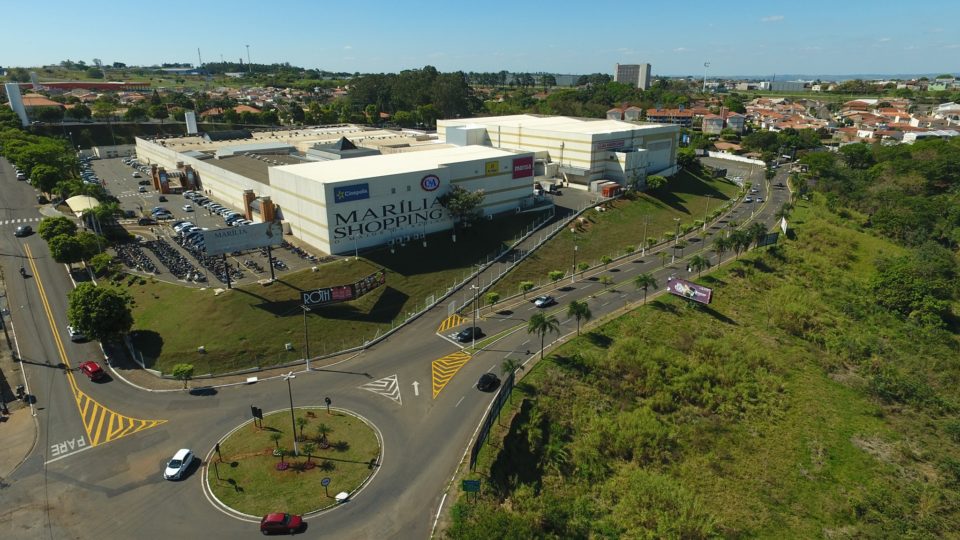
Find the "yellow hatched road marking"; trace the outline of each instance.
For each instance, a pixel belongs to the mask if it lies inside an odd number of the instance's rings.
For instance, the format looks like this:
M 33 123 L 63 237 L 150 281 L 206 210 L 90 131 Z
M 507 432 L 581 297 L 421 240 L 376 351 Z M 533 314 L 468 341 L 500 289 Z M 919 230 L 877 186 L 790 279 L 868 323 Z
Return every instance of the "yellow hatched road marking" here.
M 437 330 L 438 333 L 441 333 L 445 331 L 458 326 L 464 323 L 466 319 L 458 314 L 453 314 L 445 319 L 440 325 Z
M 443 389 L 465 363 L 471 358 L 470 354 L 461 351 L 443 357 L 432 362 L 432 380 L 433 398 L 436 398 Z

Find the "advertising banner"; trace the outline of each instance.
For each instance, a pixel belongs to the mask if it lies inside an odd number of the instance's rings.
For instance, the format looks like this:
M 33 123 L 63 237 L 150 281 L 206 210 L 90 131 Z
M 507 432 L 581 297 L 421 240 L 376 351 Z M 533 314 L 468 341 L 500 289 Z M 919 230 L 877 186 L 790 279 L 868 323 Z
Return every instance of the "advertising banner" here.
M 682 279 L 676 278 L 669 278 L 667 282 L 667 288 L 669 293 L 679 296 L 704 304 L 710 304 L 712 296 L 712 289 L 698 285 Z
M 279 223 L 267 222 L 238 227 L 210 230 L 202 232 L 205 254 L 210 256 L 271 246 L 279 246 L 282 241 L 282 228 Z
M 515 158 L 512 163 L 513 179 L 525 178 L 534 176 L 533 156 L 526 156 L 528 157 Z
M 485 163 L 485 176 L 493 176 L 499 174 L 499 161 L 489 161 Z
M 615 139 L 617 140 L 604 141 L 598 142 L 594 144 L 594 151 L 601 151 L 615 149 L 620 149 L 624 147 L 625 143 L 625 139 Z
M 352 284 L 340 285 L 312 290 L 302 292 L 302 304 L 306 306 L 316 306 L 339 302 L 354 300 L 385 284 L 385 272 L 381 270 L 363 278 Z
M 335 203 L 349 202 L 359 200 L 368 199 L 370 195 L 369 190 L 369 186 L 366 182 L 361 184 L 355 184 L 347 186 L 334 187 L 333 195 Z
M 774 245 L 777 243 L 780 232 L 771 232 L 766 235 L 761 241 L 757 243 L 757 247 L 761 247 L 769 245 Z

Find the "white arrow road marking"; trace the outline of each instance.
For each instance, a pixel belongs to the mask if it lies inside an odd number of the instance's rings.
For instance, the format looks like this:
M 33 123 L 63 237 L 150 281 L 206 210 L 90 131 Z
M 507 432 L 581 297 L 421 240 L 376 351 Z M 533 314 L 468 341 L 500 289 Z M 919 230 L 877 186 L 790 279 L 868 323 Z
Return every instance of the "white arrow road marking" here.
M 384 396 L 402 405 L 402 401 L 398 383 L 397 374 L 359 386 L 359 388 Z
M 415 396 L 419 396 L 419 383 L 418 381 L 414 381 L 411 385 L 415 388 L 414 389 Z

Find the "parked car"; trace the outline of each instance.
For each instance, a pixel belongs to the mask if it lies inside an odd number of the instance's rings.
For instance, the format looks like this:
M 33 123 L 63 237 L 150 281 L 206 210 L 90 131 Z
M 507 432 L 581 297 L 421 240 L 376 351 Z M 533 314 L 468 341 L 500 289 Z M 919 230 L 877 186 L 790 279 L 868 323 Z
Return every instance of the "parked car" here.
M 193 212 L 194 210 L 191 204 L 186 204 L 182 206 L 182 210 L 186 212 Z
M 500 379 L 493 373 L 488 372 L 482 375 L 479 379 L 476 386 L 478 390 L 487 392 L 492 391 L 498 388 L 500 384 Z
M 68 326 L 67 329 L 70 340 L 74 342 L 81 342 L 87 340 L 86 336 L 82 333 L 78 331 L 72 326 Z
M 192 452 L 188 449 L 179 449 L 166 465 L 163 475 L 165 480 L 178 480 L 182 478 L 194 460 Z
M 158 201 L 161 202 L 168 202 L 168 200 L 164 195 L 160 195 L 158 198 Z
M 146 187 L 141 185 L 138 190 L 139 193 L 146 193 L 147 191 Z
M 33 228 L 29 225 L 19 225 L 15 230 L 14 235 L 17 237 L 24 237 L 28 236 L 33 233 Z
M 745 197 L 743 202 L 746 203 L 752 203 L 753 201 L 753 199 L 752 198 L 748 196 L 749 197 Z
M 158 222 L 154 219 L 153 219 L 146 217 L 142 217 L 138 219 L 138 225 L 145 226 L 150 225 L 154 225 Z
M 91 380 L 96 381 L 103 379 L 105 377 L 105 373 L 98 363 L 91 361 L 87 361 L 79 364 L 79 370 Z
M 139 181 L 138 180 L 138 185 L 144 186 L 148 186 L 150 184 L 150 180 L 144 179 Z
M 761 197 L 757 197 L 756 196 L 755 201 L 759 203 L 763 202 L 764 199 Z
M 454 337 L 458 342 L 464 343 L 469 342 L 475 339 L 481 338 L 485 335 L 479 327 L 469 327 L 455 334 Z
M 261 533 L 265 534 L 292 534 L 299 531 L 303 526 L 303 521 L 301 516 L 287 513 L 272 513 L 266 515 L 261 519 L 260 526 Z
M 553 305 L 556 301 L 552 296 L 546 295 L 536 297 L 534 300 L 534 305 L 539 308 L 547 307 Z
M 139 173 L 141 172 L 134 172 L 132 173 L 132 177 L 135 178 L 140 178 L 143 176 Z

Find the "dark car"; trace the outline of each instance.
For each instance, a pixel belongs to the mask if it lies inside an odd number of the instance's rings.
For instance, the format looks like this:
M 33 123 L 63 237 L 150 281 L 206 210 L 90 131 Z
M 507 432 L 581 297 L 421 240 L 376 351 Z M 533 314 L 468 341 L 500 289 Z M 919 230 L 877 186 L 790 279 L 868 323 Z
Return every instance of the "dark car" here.
M 150 180 L 143 179 L 145 180 L 140 180 L 137 185 L 146 186 L 150 185 Z
M 16 228 L 14 233 L 16 237 L 24 237 L 29 235 L 33 233 L 33 228 L 29 225 L 21 225 Z
M 479 327 L 469 327 L 459 332 L 454 336 L 456 340 L 462 343 L 470 342 L 475 339 L 481 338 L 485 335 Z
M 150 218 L 144 217 L 142 217 L 138 219 L 138 225 L 144 226 L 147 225 L 153 225 L 157 224 L 156 220 Z
M 43 195 L 38 195 L 37 198 L 37 203 L 40 204 L 45 204 L 49 203 L 49 200 Z
M 498 388 L 500 384 L 500 379 L 493 373 L 488 372 L 480 376 L 476 386 L 478 390 L 487 392 L 492 391 Z
M 158 201 L 161 202 L 167 202 L 168 200 L 164 195 L 160 195 L 158 198 Z
M 264 535 L 277 533 L 284 534 L 292 534 L 300 530 L 304 524 L 301 516 L 287 513 L 271 513 L 262 518 L 260 524 L 260 530 Z

